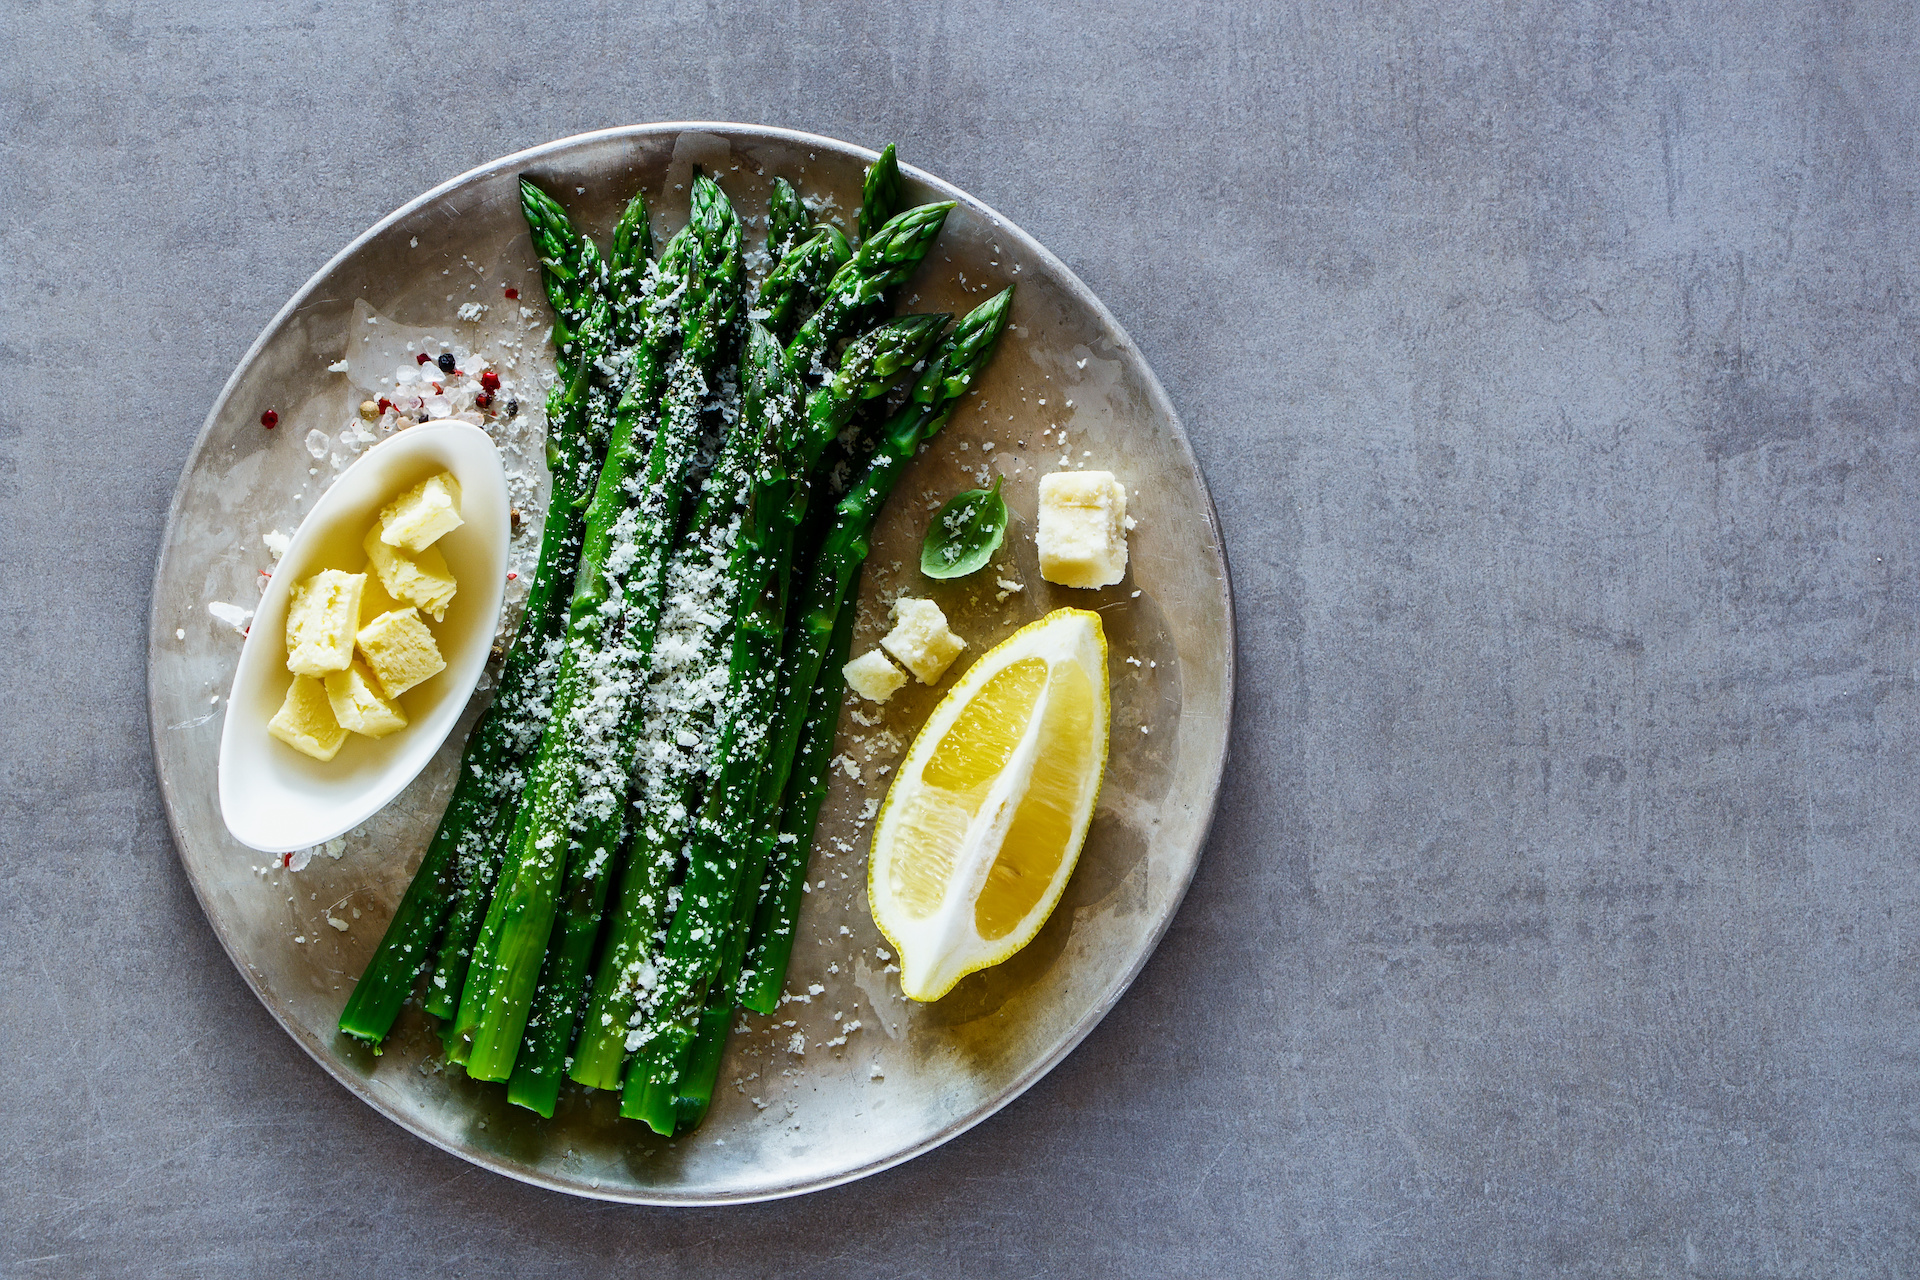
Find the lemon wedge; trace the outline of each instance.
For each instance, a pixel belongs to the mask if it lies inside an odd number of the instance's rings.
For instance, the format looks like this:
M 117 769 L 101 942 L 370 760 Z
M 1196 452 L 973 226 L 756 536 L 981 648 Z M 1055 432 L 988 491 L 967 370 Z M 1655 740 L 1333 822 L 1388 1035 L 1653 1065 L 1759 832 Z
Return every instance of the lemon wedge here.
M 1067 607 L 1021 629 L 981 658 L 934 710 L 903 761 L 879 817 L 869 862 L 869 898 L 877 926 L 899 952 L 903 993 L 914 1001 L 936 1001 L 968 974 L 1004 961 L 1031 940 L 1053 911 L 1077 862 L 1097 799 L 1107 757 L 1110 713 L 1106 643 L 1098 614 Z

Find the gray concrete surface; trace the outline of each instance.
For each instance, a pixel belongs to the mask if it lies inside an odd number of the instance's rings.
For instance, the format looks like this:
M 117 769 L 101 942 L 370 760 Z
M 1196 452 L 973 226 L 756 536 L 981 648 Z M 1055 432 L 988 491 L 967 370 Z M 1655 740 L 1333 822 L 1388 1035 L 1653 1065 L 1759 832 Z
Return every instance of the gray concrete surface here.
M 1920 891 L 1916 891 L 1916 281 L 1917 17 L 1908 5 L 1378 4 L 670 4 L 12 4 L 0 34 L 0 633 L 9 662 L 0 691 L 0 1273 L 891 1276 L 1899 1276 L 1920 1272 Z M 490 156 L 596 125 L 675 117 L 763 121 L 882 143 L 1005 209 L 1080 272 L 1137 337 L 1185 415 L 1215 490 L 1237 575 L 1245 681 L 1222 812 L 1191 898 L 1137 986 L 1083 1048 L 1007 1113 L 902 1170 L 802 1201 L 706 1213 L 632 1210 L 572 1201 L 483 1174 L 408 1137 L 335 1086 L 276 1029 L 229 968 L 184 884 L 154 788 L 143 705 L 143 611 L 165 504 L 205 408 L 262 323 L 328 254 L 403 198 Z

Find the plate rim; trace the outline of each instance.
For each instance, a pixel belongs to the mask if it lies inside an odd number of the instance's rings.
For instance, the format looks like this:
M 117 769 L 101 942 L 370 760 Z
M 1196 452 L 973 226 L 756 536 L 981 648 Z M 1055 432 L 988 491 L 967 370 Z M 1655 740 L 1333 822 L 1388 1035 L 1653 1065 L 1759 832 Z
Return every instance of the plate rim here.
M 279 1026 L 333 1079 L 387 1120 L 452 1156 L 526 1184 L 591 1200 L 643 1206 L 685 1207 L 759 1203 L 822 1191 L 884 1172 L 955 1139 L 1006 1108 L 1080 1046 L 1131 987 L 1158 948 L 1185 899 L 1211 836 L 1232 748 L 1233 716 L 1237 692 L 1238 634 L 1230 563 L 1214 499 L 1183 422 L 1144 353 L 1108 308 L 1064 261 L 1011 219 L 949 181 L 911 164 L 901 164 L 903 172 L 960 200 L 1033 246 L 1070 292 L 1102 321 L 1116 346 L 1132 356 L 1143 373 L 1150 400 L 1171 421 L 1178 450 L 1200 483 L 1204 523 L 1220 566 L 1219 588 L 1227 632 L 1222 690 L 1223 737 L 1200 824 L 1197 846 L 1137 956 L 1049 1053 L 1033 1061 L 990 1099 L 922 1138 L 886 1156 L 841 1171 L 756 1190 L 675 1195 L 658 1189 L 631 1190 L 570 1183 L 473 1148 L 462 1148 L 423 1127 L 371 1090 L 368 1080 L 344 1071 L 280 1009 L 214 922 L 200 881 L 186 862 L 173 785 L 163 763 L 161 720 L 153 678 L 164 644 L 159 587 L 196 468 L 241 379 L 269 343 L 314 294 L 325 277 L 385 230 L 455 189 L 506 168 L 526 168 L 541 159 L 599 140 L 704 132 L 725 136 L 741 134 L 877 159 L 877 151 L 825 135 L 777 126 L 731 121 L 666 121 L 615 126 L 569 135 L 482 162 L 408 200 L 370 225 L 320 265 L 274 314 L 239 359 L 212 404 L 188 452 L 167 509 L 149 588 L 147 659 L 144 674 L 154 772 L 177 857 L 206 923 L 246 986 Z

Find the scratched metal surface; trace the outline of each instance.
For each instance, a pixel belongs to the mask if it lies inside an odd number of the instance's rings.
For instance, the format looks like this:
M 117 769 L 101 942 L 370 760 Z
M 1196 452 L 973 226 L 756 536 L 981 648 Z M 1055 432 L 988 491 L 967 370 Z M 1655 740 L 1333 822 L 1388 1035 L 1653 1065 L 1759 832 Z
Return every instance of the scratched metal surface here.
M 21 1275 L 292 1272 L 708 1275 L 1893 1276 L 1920 1272 L 1915 745 L 1915 300 L 1920 60 L 1911 8 L 1886 4 L 1112 5 L 594 6 L 557 3 L 373 10 L 325 0 L 287 12 L 203 1 L 154 10 L 20 3 L 0 27 L 0 283 L 0 558 L 12 587 L 0 605 L 14 675 L 0 692 L 0 1000 L 1 1130 L 0 1271 Z M 1142 977 L 1073 1056 L 994 1120 L 895 1171 L 792 1201 L 708 1211 L 597 1205 L 489 1175 L 402 1132 L 331 1081 L 246 992 L 181 876 L 151 769 L 143 687 L 146 592 L 170 493 L 207 407 L 252 337 L 329 253 L 411 194 L 513 148 L 617 122 L 668 118 L 753 119 L 882 144 L 1012 214 L 1113 308 L 1179 406 L 1233 549 L 1242 675 L 1222 809 L 1188 898 Z

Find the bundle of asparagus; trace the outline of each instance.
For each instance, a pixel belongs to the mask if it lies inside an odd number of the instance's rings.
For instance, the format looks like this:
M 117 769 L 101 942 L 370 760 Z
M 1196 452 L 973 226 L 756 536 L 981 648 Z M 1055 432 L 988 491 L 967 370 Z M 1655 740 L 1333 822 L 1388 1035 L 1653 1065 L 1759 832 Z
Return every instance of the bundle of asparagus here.
M 870 530 L 907 461 L 938 431 L 989 359 L 1009 317 L 1011 288 L 976 309 L 948 334 L 948 315 L 887 315 L 940 232 L 951 203 L 899 210 L 905 188 L 890 145 L 867 171 L 855 240 L 813 219 L 792 185 L 776 179 L 765 224 L 771 272 L 755 287 L 745 278 L 741 221 L 716 181 L 695 170 L 689 222 L 655 257 L 644 199 L 629 202 L 605 257 L 540 188 L 522 180 L 522 202 L 554 315 L 557 377 L 547 404 L 553 493 L 520 630 L 501 668 L 497 696 L 468 739 L 453 796 L 414 879 L 340 1018 L 342 1031 L 378 1046 L 425 975 L 423 1007 L 442 1022 L 447 1055 L 476 1079 L 507 1081 L 510 1100 L 551 1117 L 564 1079 L 621 1093 L 621 1113 L 665 1134 L 688 1131 L 705 1116 L 735 1008 L 771 1012 L 780 996 L 838 722 L 838 670 L 846 660 Z M 830 478 L 852 463 L 853 481 L 837 493 Z

